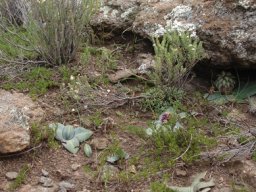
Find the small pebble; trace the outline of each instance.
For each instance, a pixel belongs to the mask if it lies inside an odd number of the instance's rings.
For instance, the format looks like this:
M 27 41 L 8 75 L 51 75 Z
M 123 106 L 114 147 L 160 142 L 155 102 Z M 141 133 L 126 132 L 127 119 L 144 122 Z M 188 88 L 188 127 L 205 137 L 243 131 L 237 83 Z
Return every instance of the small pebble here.
M 81 165 L 74 163 L 76 164 L 72 164 L 71 167 L 71 168 L 73 171 L 77 171 L 81 166 Z
M 17 178 L 18 174 L 17 172 L 7 172 L 6 175 L 5 175 L 8 180 L 13 180 Z
M 47 177 L 41 176 L 43 177 L 40 177 L 39 183 L 41 183 L 43 187 L 52 187 L 54 184 L 53 180 Z
M 49 175 L 49 174 L 46 170 L 42 169 L 41 171 L 43 176 L 46 177 L 50 176 Z

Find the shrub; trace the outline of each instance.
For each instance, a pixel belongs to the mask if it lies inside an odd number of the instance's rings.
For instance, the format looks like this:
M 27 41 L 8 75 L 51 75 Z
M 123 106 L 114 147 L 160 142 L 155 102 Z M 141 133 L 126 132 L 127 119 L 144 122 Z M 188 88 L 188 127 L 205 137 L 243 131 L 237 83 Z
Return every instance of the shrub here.
M 7 30 L 11 32 L 13 35 L 18 37 L 29 43 L 33 47 L 32 51 L 37 52 L 44 61 L 49 64 L 54 65 L 66 64 L 74 59 L 81 42 L 84 38 L 88 37 L 86 33 L 91 16 L 95 13 L 97 6 L 97 1 L 91 0 L 61 0 L 31 1 L 27 0 L 21 2 L 29 2 L 28 20 L 23 26 L 27 32 L 26 36 L 22 35 L 23 36 L 18 35 L 13 27 L 18 28 L 17 23 L 12 22 L 8 19 L 4 19 L 1 23 L 0 28 L 2 33 Z M 11 41 L 9 38 L 6 42 L 15 46 Z M 8 0 L 3 1 L 8 5 Z M 25 47 L 18 46 L 22 49 Z M 11 8 L 7 6 L 7 8 Z
M 192 39 L 188 33 L 184 32 L 181 33 L 177 32 L 168 32 L 164 34 L 162 39 L 157 38 L 153 38 L 154 47 L 156 64 L 154 74 L 153 72 L 152 78 L 156 85 L 163 87 L 174 87 L 172 86 L 181 87 L 186 82 L 191 71 L 197 62 L 203 58 L 204 53 L 202 45 L 202 42 L 200 42 L 196 39 Z

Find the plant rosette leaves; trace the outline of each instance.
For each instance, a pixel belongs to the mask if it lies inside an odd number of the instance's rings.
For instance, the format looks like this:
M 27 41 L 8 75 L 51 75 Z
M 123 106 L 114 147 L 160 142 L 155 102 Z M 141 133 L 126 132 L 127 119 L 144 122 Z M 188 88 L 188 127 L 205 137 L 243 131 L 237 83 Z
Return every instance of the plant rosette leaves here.
M 206 175 L 207 172 L 203 172 L 195 176 L 195 179 L 193 181 L 191 186 L 185 187 L 169 186 L 168 186 L 169 188 L 178 192 L 203 192 L 201 191 L 207 192 L 211 190 L 215 185 L 215 184 L 212 178 L 210 181 L 204 181 L 204 179 Z
M 175 131 L 181 128 L 183 128 L 182 121 L 182 120 L 187 118 L 189 115 L 188 113 L 184 112 L 179 113 L 177 114 L 175 110 L 171 107 L 165 111 L 165 112 L 160 115 L 158 120 L 157 120 L 153 123 L 153 127 L 150 127 L 145 130 L 147 131 L 145 131 L 148 136 L 152 136 L 153 134 L 158 132 L 159 131 Z M 177 120 L 175 124 L 173 126 L 169 125 L 168 124 L 169 120 L 173 118 Z
M 92 155 L 92 149 L 90 145 L 86 144 L 84 146 L 84 153 L 87 157 L 91 157 Z
M 129 154 L 122 150 L 122 152 L 121 150 L 122 154 L 114 154 L 107 157 L 107 162 L 111 163 L 112 164 L 113 164 L 120 160 L 121 159 L 125 159 L 126 161 L 129 157 Z
M 60 141 L 61 141 L 64 147 L 70 152 L 74 154 L 78 152 L 80 143 L 85 141 L 89 139 L 92 135 L 94 133 L 90 130 L 86 129 L 82 127 L 75 128 L 71 125 L 65 125 L 58 123 L 56 124 L 50 124 L 49 127 L 53 129 L 55 133 L 55 138 Z

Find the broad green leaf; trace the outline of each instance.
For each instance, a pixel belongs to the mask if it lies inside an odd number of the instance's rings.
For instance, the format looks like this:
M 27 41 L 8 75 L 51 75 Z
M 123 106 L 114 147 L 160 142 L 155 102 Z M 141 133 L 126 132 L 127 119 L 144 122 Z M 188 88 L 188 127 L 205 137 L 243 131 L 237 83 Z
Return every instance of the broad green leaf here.
M 79 140 L 75 138 L 72 139 L 65 142 L 67 143 L 62 143 L 65 148 L 70 152 L 74 154 L 78 152 L 79 148 Z
M 117 155 L 112 155 L 107 157 L 107 162 L 112 163 L 114 163 L 120 159 L 121 158 Z
M 70 125 L 68 125 L 64 127 L 62 133 L 63 138 L 66 140 L 71 140 L 75 135 L 74 127 Z
M 80 127 L 79 127 L 75 129 L 75 137 L 81 142 L 82 142 L 88 139 L 92 136 L 93 132 L 90 130 Z
M 243 85 L 241 89 L 238 88 L 234 93 L 235 97 L 236 95 L 237 100 L 242 100 L 246 99 L 251 96 L 256 94 L 256 82 L 250 82 L 252 83 L 247 83 L 244 85 Z
M 55 137 L 57 140 L 64 141 L 63 135 L 63 131 L 65 127 L 63 124 L 58 123 L 56 129 L 55 133 Z
M 90 145 L 86 144 L 84 146 L 84 152 L 87 157 L 91 157 L 92 155 L 92 150 Z

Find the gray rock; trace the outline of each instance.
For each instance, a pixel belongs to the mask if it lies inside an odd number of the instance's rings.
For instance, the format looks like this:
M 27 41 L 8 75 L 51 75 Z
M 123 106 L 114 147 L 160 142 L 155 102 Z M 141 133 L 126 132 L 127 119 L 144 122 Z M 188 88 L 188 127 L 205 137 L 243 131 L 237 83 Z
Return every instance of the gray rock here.
M 19 192 L 56 192 L 58 190 L 58 186 L 56 185 L 54 185 L 54 186 L 50 188 L 46 188 L 41 186 L 33 186 L 28 184 L 23 186 L 19 189 Z
M 23 94 L 17 93 L 11 93 L 0 89 L 0 153 L 12 153 L 21 151 L 28 147 L 30 143 L 30 139 L 29 124 L 34 121 L 40 121 L 43 117 L 44 113 L 42 109 L 27 96 Z
M 133 32 L 148 38 L 152 36 L 162 36 L 168 30 L 189 31 L 193 36 L 198 37 L 204 42 L 204 46 L 209 57 L 209 65 L 217 65 L 225 67 L 233 65 L 240 67 L 247 68 L 252 67 L 256 68 L 256 7 L 255 0 L 220 1 L 218 0 L 207 1 L 203 0 L 173 0 L 155 1 L 135 0 L 118 1 L 106 0 L 102 5 L 100 12 L 93 20 L 93 26 L 103 26 L 110 29 L 114 28 L 125 29 L 129 29 Z
M 53 187 L 54 185 L 54 184 L 53 180 L 47 177 L 41 176 L 43 177 L 40 177 L 39 183 L 41 183 L 43 187 Z
M 219 192 L 232 192 L 232 189 L 228 187 L 223 187 L 225 188 L 221 188 Z
M 43 176 L 46 177 L 50 176 L 49 175 L 49 174 L 46 170 L 42 169 L 41 171 Z
M 77 171 L 81 166 L 82 165 L 78 164 L 75 163 L 71 165 L 71 169 L 74 171 Z
M 64 192 L 66 190 L 67 191 L 72 189 L 76 186 L 75 185 L 67 181 L 60 181 L 62 182 L 58 182 L 60 183 L 58 184 L 60 188 L 60 191 L 62 192 L 63 191 Z
M 13 180 L 17 178 L 18 174 L 17 172 L 7 172 L 6 175 L 5 175 L 8 180 Z

